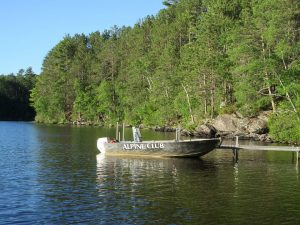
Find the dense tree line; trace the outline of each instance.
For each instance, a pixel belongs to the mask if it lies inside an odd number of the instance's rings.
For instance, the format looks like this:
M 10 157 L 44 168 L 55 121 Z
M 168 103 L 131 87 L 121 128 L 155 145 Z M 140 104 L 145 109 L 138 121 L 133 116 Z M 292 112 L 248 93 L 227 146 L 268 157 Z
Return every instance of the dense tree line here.
M 35 112 L 34 108 L 30 104 L 30 90 L 34 87 L 36 76 L 30 67 L 26 71 L 22 69 L 15 75 L 14 74 L 4 75 L 0 75 L 0 120 L 11 121 L 33 121 L 35 116 Z
M 192 128 L 207 118 L 212 118 L 219 114 L 237 111 L 244 116 L 255 116 L 260 110 L 273 110 L 270 120 L 270 128 L 274 138 L 281 140 L 299 140 L 300 80 L 299 74 L 300 66 L 300 2 L 295 0 L 169 0 L 164 2 L 166 8 L 161 10 L 156 16 L 147 16 L 132 27 L 114 27 L 101 33 L 95 32 L 88 35 L 80 34 L 65 37 L 45 57 L 42 72 L 32 93 L 32 98 L 37 113 L 36 121 L 58 123 L 79 120 L 89 121 L 95 123 L 111 124 L 117 121 L 125 121 L 129 124 L 162 125 L 173 125 L 180 124 L 185 127 Z

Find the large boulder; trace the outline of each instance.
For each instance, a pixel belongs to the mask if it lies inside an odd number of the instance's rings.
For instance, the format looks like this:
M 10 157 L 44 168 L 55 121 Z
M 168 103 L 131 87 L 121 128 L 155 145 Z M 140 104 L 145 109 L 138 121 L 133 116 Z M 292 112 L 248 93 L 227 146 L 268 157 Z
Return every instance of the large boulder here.
M 195 129 L 194 134 L 196 136 L 206 138 L 211 138 L 216 137 L 217 130 L 212 125 L 208 124 L 203 124 L 199 126 Z
M 268 133 L 268 129 L 267 124 L 268 112 L 264 112 L 259 115 L 260 116 L 250 118 L 244 117 L 239 117 L 238 115 L 234 114 L 228 114 L 220 115 L 212 122 L 212 126 L 216 129 L 218 135 L 231 138 L 229 137 L 239 136 L 246 139 L 248 138 L 253 139 L 260 139 L 259 135 L 263 135 Z
M 224 114 L 225 115 L 220 115 L 213 121 L 212 126 L 220 133 L 235 133 L 237 130 L 237 122 L 238 118 L 234 115 Z

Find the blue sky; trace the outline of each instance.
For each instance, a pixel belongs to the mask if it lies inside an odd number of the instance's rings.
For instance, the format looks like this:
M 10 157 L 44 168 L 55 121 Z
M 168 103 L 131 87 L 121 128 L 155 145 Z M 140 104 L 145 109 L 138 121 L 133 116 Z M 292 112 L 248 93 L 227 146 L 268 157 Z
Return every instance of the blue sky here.
M 77 33 L 89 34 L 95 31 L 102 31 L 110 28 L 115 25 L 120 26 L 132 26 L 141 19 L 148 15 L 156 15 L 163 7 L 162 0 L 66 0 L 0 0 L 0 74 L 5 74 L 16 73 L 21 69 L 27 69 L 30 65 L 35 73 L 40 73 L 43 60 L 47 53 L 67 34 L 73 35 Z

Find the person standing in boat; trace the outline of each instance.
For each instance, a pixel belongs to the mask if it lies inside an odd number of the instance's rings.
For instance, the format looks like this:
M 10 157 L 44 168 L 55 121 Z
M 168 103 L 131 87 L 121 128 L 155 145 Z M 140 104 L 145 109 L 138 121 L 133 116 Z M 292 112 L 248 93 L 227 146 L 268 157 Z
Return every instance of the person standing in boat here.
M 142 137 L 140 131 L 138 127 L 132 127 L 133 136 L 134 142 L 142 142 Z

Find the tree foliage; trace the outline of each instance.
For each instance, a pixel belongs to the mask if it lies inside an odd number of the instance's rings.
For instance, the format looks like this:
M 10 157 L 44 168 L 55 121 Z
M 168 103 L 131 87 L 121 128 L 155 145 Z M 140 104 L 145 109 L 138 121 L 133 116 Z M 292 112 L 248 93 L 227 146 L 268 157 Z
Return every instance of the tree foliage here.
M 34 108 L 30 104 L 30 91 L 33 87 L 35 83 L 36 78 L 36 74 L 33 72 L 31 66 L 25 70 L 21 68 L 16 75 L 12 74 L 6 75 L 1 75 L 0 78 L 0 120 L 17 121 L 30 121 L 34 120 L 35 114 Z
M 161 125 L 172 125 L 179 124 L 189 127 L 195 126 L 205 119 L 212 118 L 221 113 L 236 110 L 246 116 L 255 116 L 260 110 L 274 110 L 270 123 L 271 133 L 277 138 L 278 126 L 286 121 L 288 111 L 297 122 L 299 118 L 299 103 L 300 33 L 300 2 L 292 0 L 168 0 L 163 2 L 166 7 L 155 16 L 147 16 L 132 27 L 114 27 L 101 33 L 95 32 L 88 35 L 80 34 L 64 37 L 48 54 L 45 58 L 42 72 L 32 93 L 32 97 L 37 114 L 36 120 L 44 122 L 63 122 L 79 120 L 108 124 L 123 120 L 130 124 Z M 294 123 L 285 130 L 296 129 Z

